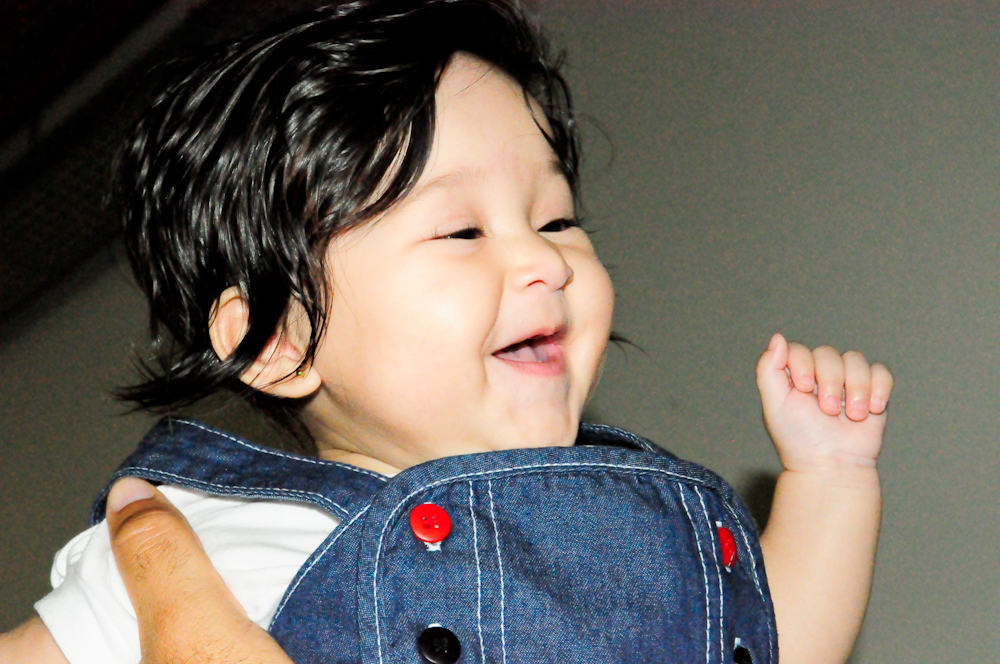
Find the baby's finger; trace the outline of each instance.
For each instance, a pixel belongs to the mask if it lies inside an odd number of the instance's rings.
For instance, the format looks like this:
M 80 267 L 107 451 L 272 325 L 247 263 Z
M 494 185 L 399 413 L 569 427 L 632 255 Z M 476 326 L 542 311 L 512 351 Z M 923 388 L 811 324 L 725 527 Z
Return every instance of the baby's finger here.
M 789 356 L 788 365 L 789 375 L 795 388 L 802 392 L 811 393 L 816 385 L 815 377 L 816 371 L 813 354 L 809 349 L 801 344 L 793 342 L 789 344 Z
M 871 382 L 872 376 L 870 366 L 866 358 L 858 351 L 849 351 L 843 354 L 843 362 L 845 375 L 844 386 L 845 412 L 848 418 L 854 421 L 862 421 L 868 416 L 871 393 Z
M 788 379 L 785 370 L 788 363 L 788 344 L 782 335 L 776 333 L 771 339 L 768 348 L 762 355 L 757 365 L 757 382 L 765 413 L 770 412 L 779 407 L 790 391 Z
M 839 352 L 830 346 L 821 346 L 812 351 L 816 367 L 817 395 L 820 410 L 829 415 L 836 415 L 840 413 L 844 387 L 844 362 Z
M 888 403 L 893 386 L 894 380 L 890 371 L 884 364 L 878 363 L 871 364 L 871 390 L 870 411 L 874 414 L 880 414 L 885 411 Z

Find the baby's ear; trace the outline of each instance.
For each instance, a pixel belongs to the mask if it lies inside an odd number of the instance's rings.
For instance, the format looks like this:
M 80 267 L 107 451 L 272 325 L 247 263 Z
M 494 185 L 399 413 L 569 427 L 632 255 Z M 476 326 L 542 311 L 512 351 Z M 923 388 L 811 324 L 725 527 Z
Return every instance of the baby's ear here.
M 255 362 L 239 377 L 245 384 L 271 395 L 289 398 L 300 398 L 310 395 L 320 387 L 321 378 L 312 366 L 301 366 L 304 350 L 309 338 L 309 327 L 300 303 L 292 302 L 281 328 L 272 337 Z M 215 353 L 222 359 L 228 358 L 242 340 L 249 327 L 249 310 L 246 300 L 236 286 L 225 289 L 213 305 L 209 326 L 210 339 Z

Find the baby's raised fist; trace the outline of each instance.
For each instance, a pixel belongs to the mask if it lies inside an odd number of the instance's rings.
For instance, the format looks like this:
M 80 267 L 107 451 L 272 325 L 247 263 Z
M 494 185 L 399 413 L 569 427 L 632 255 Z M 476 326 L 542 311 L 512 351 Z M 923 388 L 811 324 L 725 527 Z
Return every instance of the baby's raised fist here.
M 816 392 L 819 408 L 828 415 L 838 415 L 842 408 L 846 416 L 853 421 L 863 421 L 869 413 L 880 414 L 885 410 L 892 387 L 892 375 L 884 364 L 876 363 L 870 365 L 864 355 L 857 351 L 848 351 L 841 355 L 837 350 L 829 346 L 821 346 L 813 350 L 792 341 L 788 346 L 787 373 L 794 388 L 802 392 Z
M 856 351 L 841 353 L 827 345 L 811 350 L 798 343 L 789 343 L 779 334 L 775 334 L 757 365 L 757 375 L 766 425 L 784 466 L 802 468 L 828 464 L 873 466 L 880 450 L 886 412 L 894 380 L 887 367 L 881 363 L 869 364 L 864 355 Z

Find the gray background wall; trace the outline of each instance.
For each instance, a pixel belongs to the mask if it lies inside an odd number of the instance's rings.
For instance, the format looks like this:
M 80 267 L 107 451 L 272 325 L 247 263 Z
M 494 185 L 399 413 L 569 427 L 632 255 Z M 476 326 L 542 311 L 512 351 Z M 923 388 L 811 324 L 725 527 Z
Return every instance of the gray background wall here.
M 995 552 L 999 538 L 1000 331 L 994 329 L 1000 302 L 1000 4 L 922 1 L 861 3 L 633 2 L 605 0 L 546 0 L 541 9 L 543 20 L 570 55 L 568 72 L 580 111 L 604 127 L 586 126 L 585 198 L 600 254 L 611 267 L 618 293 L 617 328 L 646 350 L 612 351 L 591 415 L 651 437 L 683 456 L 710 466 L 751 496 L 779 469 L 761 423 L 752 366 L 774 330 L 805 343 L 858 349 L 892 367 L 898 381 L 880 467 L 885 491 L 884 527 L 869 618 L 853 662 L 969 662 L 992 658 L 1000 649 L 1000 573 Z M 111 251 L 95 258 L 62 286 L 0 330 L 0 629 L 30 616 L 30 602 L 44 592 L 51 553 L 84 524 L 90 496 L 149 423 L 144 416 L 119 417 L 106 389 L 128 375 L 129 344 L 143 344 L 143 307 Z

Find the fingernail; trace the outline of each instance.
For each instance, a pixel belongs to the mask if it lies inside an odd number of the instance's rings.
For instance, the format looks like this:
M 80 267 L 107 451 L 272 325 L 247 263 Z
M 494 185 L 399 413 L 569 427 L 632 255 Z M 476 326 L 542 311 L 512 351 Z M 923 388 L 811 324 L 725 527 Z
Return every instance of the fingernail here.
M 135 478 L 123 478 L 114 484 L 108 496 L 107 506 L 109 511 L 117 513 L 133 502 L 149 499 L 154 496 L 154 490 L 153 486 L 142 480 Z
M 871 410 L 876 413 L 880 412 L 885 409 L 887 403 L 884 399 L 873 397 L 871 400 Z
M 828 410 L 833 411 L 839 411 L 841 407 L 842 400 L 832 395 L 827 395 L 829 396 L 824 397 L 824 403 Z

